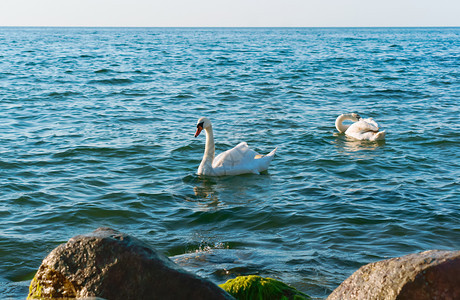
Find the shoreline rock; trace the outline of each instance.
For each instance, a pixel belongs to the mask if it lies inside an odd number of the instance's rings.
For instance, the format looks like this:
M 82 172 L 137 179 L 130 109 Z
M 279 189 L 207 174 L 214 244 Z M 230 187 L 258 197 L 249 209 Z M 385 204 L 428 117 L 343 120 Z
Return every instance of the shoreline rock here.
M 108 299 L 112 300 L 125 299 L 229 299 L 268 299 L 310 299 L 309 296 L 277 280 L 253 275 L 238 277 L 218 286 L 210 281 L 188 272 L 145 243 L 133 237 L 109 228 L 98 228 L 94 232 L 74 237 L 64 244 L 59 245 L 45 258 L 30 284 L 28 299 Z M 383 299 L 388 300 L 409 299 L 420 300 L 443 299 L 449 300 L 460 299 L 460 251 L 449 251 L 431 250 L 371 263 L 361 267 L 335 289 L 326 300 L 349 299 Z
M 199 277 L 186 271 L 178 266 L 167 257 L 155 250 L 145 243 L 133 237 L 109 228 L 100 228 L 86 235 L 81 235 L 71 238 L 68 242 L 57 247 L 45 258 L 30 285 L 28 299 L 78 298 L 97 297 L 113 300 L 122 299 L 235 299 L 211 281 Z
M 432 250 L 376 262 L 363 266 L 355 272 L 334 290 L 326 300 L 351 299 L 383 299 L 387 300 L 400 299 L 428 300 L 437 299 L 460 299 L 460 251 L 450 251 Z

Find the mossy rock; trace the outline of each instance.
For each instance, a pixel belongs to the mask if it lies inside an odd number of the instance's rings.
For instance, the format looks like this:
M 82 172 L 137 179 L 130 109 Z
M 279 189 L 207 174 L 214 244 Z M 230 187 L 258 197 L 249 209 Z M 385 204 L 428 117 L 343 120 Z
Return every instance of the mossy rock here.
M 219 286 L 238 300 L 307 300 L 311 299 L 309 296 L 282 282 L 271 278 L 265 278 L 254 275 L 250 275 L 248 276 L 239 276 L 234 279 L 229 280 L 225 283 L 220 285 Z
M 66 243 L 58 246 L 45 258 L 31 282 L 29 290 L 28 300 L 37 299 L 82 299 L 82 298 L 119 300 L 158 299 L 212 299 L 229 300 L 234 298 L 209 280 L 201 278 L 183 269 L 167 257 L 145 243 L 131 236 L 109 228 L 100 228 L 93 232 L 72 238 Z
M 39 270 L 35 275 L 30 284 L 29 289 L 29 294 L 27 298 L 28 300 L 35 299 L 67 299 L 76 298 L 76 290 L 74 285 L 69 281 L 62 274 L 57 271 L 52 269 L 45 266 L 41 266 Z

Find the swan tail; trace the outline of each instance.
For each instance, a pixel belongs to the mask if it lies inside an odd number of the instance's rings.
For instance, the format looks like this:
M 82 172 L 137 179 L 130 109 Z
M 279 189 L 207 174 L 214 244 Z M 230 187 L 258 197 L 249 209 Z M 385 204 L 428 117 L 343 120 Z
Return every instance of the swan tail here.
M 269 153 L 265 155 L 258 154 L 253 158 L 256 159 L 265 159 L 270 158 L 270 160 L 274 158 L 277 148 L 276 148 Z
M 380 140 L 384 140 L 386 135 L 386 132 L 385 131 L 381 131 L 377 133 L 376 132 L 374 140 L 376 141 Z
M 276 147 L 275 149 L 271 151 L 271 152 L 264 156 L 263 157 L 266 161 L 267 167 L 267 169 L 269 164 L 270 164 L 274 157 L 277 149 Z
M 256 156 L 256 162 L 257 162 L 256 166 L 253 171 L 254 174 L 258 174 L 259 173 L 267 170 L 269 166 L 275 155 L 277 148 L 276 148 L 266 155 L 261 155 L 258 159 Z
M 274 157 L 277 150 L 277 147 L 268 154 L 265 156 L 269 156 L 273 158 Z

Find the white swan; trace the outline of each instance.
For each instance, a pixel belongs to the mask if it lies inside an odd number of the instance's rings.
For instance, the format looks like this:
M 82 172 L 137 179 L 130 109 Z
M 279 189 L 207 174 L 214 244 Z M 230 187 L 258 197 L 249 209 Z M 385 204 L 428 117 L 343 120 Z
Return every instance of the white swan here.
M 386 131 L 379 131 L 379 125 L 371 118 L 365 119 L 361 118 L 358 114 L 355 113 L 341 114 L 336 120 L 335 125 L 337 129 L 340 133 L 344 133 L 348 136 L 352 137 L 359 140 L 365 140 L 374 141 L 381 140 L 385 139 Z M 354 122 L 350 125 L 345 125 L 342 123 L 346 120 L 350 120 Z
M 215 146 L 211 122 L 208 118 L 202 117 L 197 121 L 197 129 L 195 135 L 196 138 L 204 128 L 206 132 L 206 144 L 203 158 L 197 172 L 198 175 L 214 176 L 235 175 L 250 173 L 257 174 L 268 169 L 270 163 L 274 157 L 276 150 L 276 148 L 267 155 L 261 155 L 249 148 L 246 142 L 242 142 L 235 147 L 222 153 L 215 157 Z

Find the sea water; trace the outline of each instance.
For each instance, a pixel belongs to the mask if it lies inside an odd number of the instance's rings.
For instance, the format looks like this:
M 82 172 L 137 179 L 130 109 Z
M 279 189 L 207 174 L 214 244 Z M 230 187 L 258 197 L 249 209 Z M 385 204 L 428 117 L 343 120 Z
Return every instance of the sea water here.
M 456 250 L 460 249 L 460 124 L 460 28 L 45 28 L 0 28 L 0 299 L 25 299 L 33 275 L 48 252 L 72 237 L 106 226 L 132 235 L 150 244 L 186 269 L 219 284 L 238 275 L 256 274 L 281 280 L 321 300 L 363 264 L 430 249 Z M 265 174 L 210 178 L 195 175 L 204 151 L 205 135 L 194 138 L 198 117 L 208 116 L 213 124 L 217 155 L 243 141 L 262 155 L 278 147 L 277 155 Z M 338 133 L 334 125 L 337 115 L 350 112 L 374 118 L 387 133 L 385 142 L 358 142 Z

